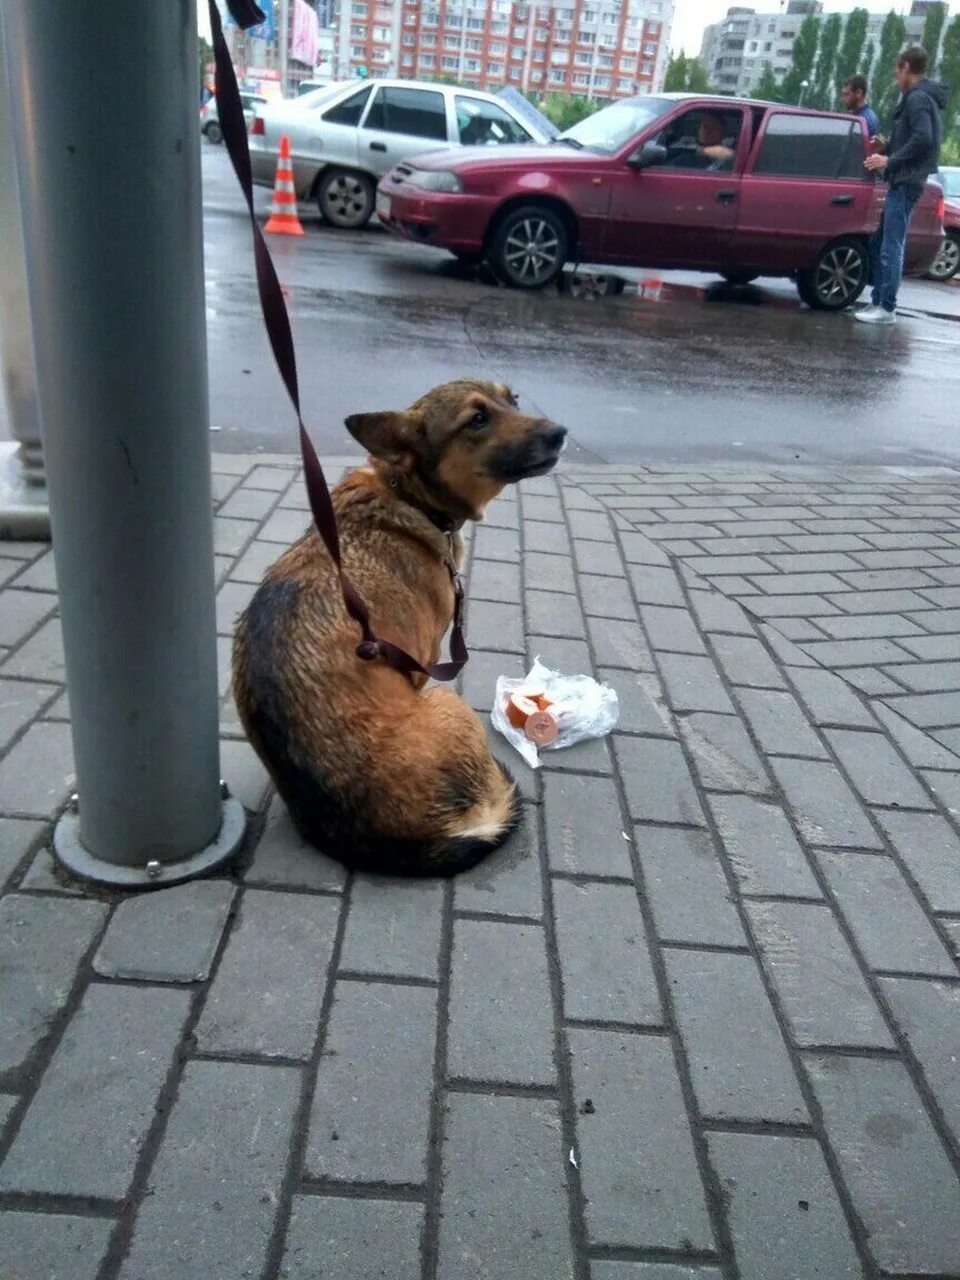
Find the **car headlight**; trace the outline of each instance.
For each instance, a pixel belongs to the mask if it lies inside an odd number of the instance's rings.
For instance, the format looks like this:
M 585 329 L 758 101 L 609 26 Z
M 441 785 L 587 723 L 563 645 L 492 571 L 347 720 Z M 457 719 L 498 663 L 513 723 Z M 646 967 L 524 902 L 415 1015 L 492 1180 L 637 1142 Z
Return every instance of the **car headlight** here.
M 463 191 L 463 185 L 459 177 L 451 172 L 414 170 L 405 178 L 408 184 L 430 191 L 448 193 L 459 193 Z

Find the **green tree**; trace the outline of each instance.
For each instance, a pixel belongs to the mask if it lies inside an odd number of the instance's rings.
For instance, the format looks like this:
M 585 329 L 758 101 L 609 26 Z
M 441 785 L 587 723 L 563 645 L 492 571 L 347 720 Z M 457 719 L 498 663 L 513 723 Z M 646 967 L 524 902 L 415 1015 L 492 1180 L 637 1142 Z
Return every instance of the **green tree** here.
M 772 64 L 768 62 L 764 66 L 762 77 L 751 96 L 755 99 L 771 102 L 779 101 L 780 88 L 775 76 Z
M 686 88 L 688 69 L 688 60 L 682 49 L 678 54 L 671 56 L 665 73 L 664 92 L 683 92 Z
M 605 104 L 587 98 L 563 94 L 549 94 L 539 103 L 539 109 L 562 131 L 570 128 L 595 112 Z
M 198 36 L 198 89 L 201 93 L 205 82 L 206 68 L 207 64 L 213 62 L 214 56 L 214 51 L 212 45 L 202 36 Z
M 842 42 L 837 56 L 835 82 L 836 92 L 838 97 L 846 81 L 856 74 L 864 49 L 869 17 L 868 12 L 865 8 L 855 8 L 848 17 L 844 30 Z
M 782 100 L 787 103 L 798 104 L 804 94 L 803 85 L 805 81 L 811 83 L 820 35 L 821 20 L 818 15 L 808 14 L 801 25 L 793 47 L 793 62 L 784 79 L 782 87 Z
M 928 53 L 928 74 L 933 76 L 936 70 L 941 39 L 947 15 L 948 5 L 942 1 L 934 5 L 928 13 L 925 20 L 923 34 L 921 43 Z
M 960 112 L 960 14 L 951 20 L 944 35 L 939 66 L 939 77 L 949 86 L 950 96 L 944 114 L 945 131 L 955 140 L 958 136 L 958 112 Z
M 811 94 L 805 101 L 821 109 L 832 109 L 835 105 L 835 96 L 833 88 L 833 79 L 842 33 L 842 16 L 836 13 L 830 15 L 823 24 L 820 35 L 819 52 L 813 78 Z
M 864 52 L 863 59 L 860 68 L 860 73 L 864 75 L 868 82 L 868 90 L 874 63 L 876 51 L 874 42 L 872 40 L 867 42 Z
M 711 93 L 712 89 L 706 69 L 698 58 L 688 60 L 687 77 L 687 91 L 693 93 Z
M 883 122 L 888 120 L 892 115 L 899 91 L 895 81 L 895 74 L 897 59 L 906 42 L 906 26 L 902 16 L 891 10 L 886 17 L 881 31 L 880 44 L 873 74 L 872 89 L 873 106 Z

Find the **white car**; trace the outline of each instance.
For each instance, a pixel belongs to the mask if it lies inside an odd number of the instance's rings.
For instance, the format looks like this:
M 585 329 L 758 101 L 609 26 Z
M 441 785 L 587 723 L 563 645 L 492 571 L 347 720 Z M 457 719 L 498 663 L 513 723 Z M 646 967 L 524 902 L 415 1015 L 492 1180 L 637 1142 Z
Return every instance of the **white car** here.
M 261 186 L 273 186 L 280 139 L 284 134 L 290 137 L 295 190 L 300 201 L 314 199 L 326 220 L 336 227 L 356 229 L 365 225 L 374 212 L 377 181 L 400 161 L 421 153 L 466 145 L 488 145 L 547 142 L 550 136 L 537 120 L 535 110 L 526 119 L 510 103 L 491 94 L 455 86 L 390 79 L 372 79 L 327 86 L 294 99 L 259 107 L 248 130 L 253 180 Z
M 200 122 L 201 132 L 210 143 L 219 144 L 223 141 L 222 129 L 219 120 L 217 99 L 213 95 L 200 109 Z M 240 96 L 245 121 L 249 129 L 258 108 L 266 104 L 268 100 L 264 96 L 241 90 Z

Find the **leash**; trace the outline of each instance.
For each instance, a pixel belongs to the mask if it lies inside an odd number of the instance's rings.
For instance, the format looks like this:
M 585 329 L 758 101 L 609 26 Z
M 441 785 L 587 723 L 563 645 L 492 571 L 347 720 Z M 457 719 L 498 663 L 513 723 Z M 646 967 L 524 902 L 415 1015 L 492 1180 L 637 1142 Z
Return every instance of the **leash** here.
M 304 425 L 300 402 L 296 358 L 288 313 L 274 265 L 254 212 L 252 175 L 246 128 L 234 67 L 225 41 L 216 0 L 207 0 L 215 58 L 217 110 L 225 144 L 248 208 L 252 230 L 258 290 L 264 322 L 279 372 L 297 416 L 306 487 L 315 526 L 334 564 L 347 614 L 359 625 L 362 638 L 354 650 L 362 661 L 383 660 L 387 666 L 405 675 L 420 674 L 444 683 L 455 679 L 469 658 L 463 632 L 463 583 L 454 563 L 451 572 L 455 598 L 449 662 L 424 666 L 398 646 L 374 634 L 367 606 L 344 571 L 336 519 L 330 493 L 317 453 Z M 232 19 L 244 30 L 265 20 L 254 0 L 226 0 Z

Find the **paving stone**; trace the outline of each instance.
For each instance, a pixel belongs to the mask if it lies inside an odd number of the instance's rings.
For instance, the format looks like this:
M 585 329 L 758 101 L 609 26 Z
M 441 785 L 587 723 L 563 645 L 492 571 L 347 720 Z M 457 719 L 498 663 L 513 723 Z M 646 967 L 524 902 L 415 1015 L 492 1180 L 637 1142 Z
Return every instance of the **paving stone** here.
M 492 709 L 497 678 L 501 676 L 517 679 L 522 678 L 527 670 L 525 660 L 521 655 L 471 649 L 470 659 L 462 674 L 463 697 L 475 710 L 488 712 Z
M 41 621 L 56 608 L 56 597 L 49 593 L 24 590 L 8 587 L 3 591 L 3 602 L 4 606 L 0 623 L 0 644 L 7 646 L 17 645 L 27 634 L 35 629 Z
M 765 575 L 770 573 L 770 565 L 757 555 L 698 555 L 687 558 L 687 567 L 709 579 L 719 576 L 736 575 Z
M 563 772 L 611 774 L 613 769 L 609 746 L 606 739 L 592 739 L 558 750 L 546 748 L 541 751 L 539 759 L 544 772 Z
M 745 795 L 713 795 L 708 798 L 719 833 L 741 892 L 746 895 L 769 895 L 819 899 L 823 895 L 781 808 Z
M 934 911 L 960 913 L 960 840 L 945 819 L 938 814 L 902 813 L 885 812 L 877 815 L 878 820 Z
M 569 553 L 570 541 L 565 525 L 528 520 L 524 520 L 523 526 L 525 549 L 525 553 L 538 552 L 558 553 L 564 555 Z M 502 545 L 509 545 L 505 538 Z M 500 558 L 512 559 L 511 555 Z
M 908 615 L 911 621 L 915 622 L 927 632 L 940 633 L 953 633 L 960 632 L 960 609 L 928 608 L 924 611 L 912 613 Z
M 778 538 L 791 534 L 802 534 L 803 528 L 789 520 L 771 518 L 760 520 L 745 519 L 737 522 L 724 522 L 718 526 L 723 534 L 727 535 L 731 540 L 738 540 L 742 537 L 763 537 Z
M 629 571 L 637 603 L 642 604 L 685 606 L 685 601 L 681 587 L 673 568 L 646 564 L 631 566 Z
M 960 773 L 955 771 L 929 770 L 924 769 L 923 775 L 928 784 L 947 811 L 955 819 L 960 818 Z
M 9 814 L 40 818 L 51 817 L 71 792 L 74 785 L 73 751 L 69 726 L 62 723 L 37 722 L 32 724 L 0 763 L 0 811 Z
M 573 594 L 576 590 L 576 581 L 573 566 L 568 554 L 552 555 L 528 551 L 524 554 L 523 565 L 525 582 L 528 588 L 534 588 L 541 591 Z M 518 591 L 512 597 L 489 597 L 494 598 L 518 599 Z
M 850 727 L 873 727 L 874 721 L 869 711 L 843 680 L 829 672 L 816 668 L 789 667 L 786 674 L 814 721 L 819 725 L 834 725 Z
M 576 539 L 613 542 L 614 538 L 609 517 L 605 512 L 594 512 L 573 510 L 568 513 L 568 522 L 571 534 Z M 531 515 L 539 514 L 531 511 Z M 557 519 L 561 518 L 558 514 Z
M 692 1085 L 701 1117 L 708 1119 L 795 1123 L 807 1122 L 807 1113 L 793 1069 L 755 960 L 747 955 L 668 950 L 663 957 L 680 1035 L 686 1050 Z M 731 1035 L 731 1027 L 750 1027 L 749 1036 Z
M 718 632 L 739 635 L 753 636 L 753 629 L 748 617 L 736 602 L 717 592 L 691 591 L 689 597 L 693 611 L 702 630 L 708 633 Z
M 514 496 L 503 493 L 487 507 L 482 520 L 489 526 L 518 531 L 520 518 L 519 511 L 519 505 Z
M 0 1171 L 0 1190 L 120 1199 L 126 1195 L 161 1089 L 170 1070 L 191 1003 L 189 992 L 95 984 L 88 987 L 78 1010 L 67 1027 Z
M 952 1274 L 960 1273 L 960 1236 L 955 1227 L 960 1218 L 960 1185 L 902 1062 L 832 1056 L 807 1059 L 809 1078 L 823 1113 L 827 1136 L 856 1209 L 868 1235 L 868 1248 L 881 1272 Z
M 689 523 L 654 524 L 643 520 L 642 512 L 631 513 L 636 524 L 646 523 L 647 527 L 645 532 L 651 541 L 661 542 L 681 540 L 712 540 L 718 535 L 715 526 L 693 521 Z M 638 563 L 648 563 L 653 564 L 668 563 L 666 556 L 663 561 L 655 559 L 638 559 Z M 641 547 L 638 553 L 635 549 L 632 556 L 627 556 L 628 562 L 634 562 L 634 557 L 645 555 Z M 699 512 L 686 511 L 687 516 L 699 515 Z
M 824 1158 L 817 1142 L 809 1138 L 729 1133 L 707 1133 L 709 1157 L 720 1181 L 741 1280 L 766 1280 L 775 1276 L 809 1280 L 821 1277 L 833 1280 L 860 1280 L 863 1272 Z
M 94 970 L 103 977 L 134 979 L 155 982 L 192 982 L 207 979 L 235 896 L 235 886 L 228 881 L 212 879 L 198 881 L 124 899 L 118 904 L 93 961 Z
M 641 820 L 702 826 L 704 822 L 701 804 L 679 743 L 666 740 L 627 737 L 614 734 L 613 744 L 624 787 L 631 816 Z
M 915 548 L 939 547 L 949 549 L 945 539 L 937 534 L 919 532 L 917 533 L 873 533 L 867 536 L 866 541 L 875 548 L 895 550 L 909 550 Z
M 310 1177 L 336 1181 L 419 1184 L 425 1181 L 437 1011 L 437 993 L 429 987 L 338 981 L 313 1101 L 305 1160 Z
M 295 1114 L 300 1098 L 300 1073 L 296 1068 L 190 1060 L 186 1067 L 162 1144 L 150 1174 L 128 1254 L 119 1272 L 121 1280 L 168 1280 L 183 1273 L 185 1258 L 191 1275 L 252 1280 L 262 1274 L 281 1191 Z
M 588 616 L 614 618 L 631 621 L 636 620 L 636 610 L 626 580 L 581 573 L 579 580 L 584 611 Z
M 247 889 L 242 898 L 236 920 L 195 1032 L 200 1051 L 307 1059 L 313 1049 L 340 905 L 335 898 Z
M 556 495 L 556 488 L 551 483 L 549 492 L 541 494 L 530 492 L 525 485 L 521 492 L 521 500 L 524 519 L 533 519 L 559 522 L 563 521 L 563 510 L 559 499 Z
M 616 669 L 598 668 L 595 677 L 601 682 L 609 685 L 617 692 L 619 713 L 617 727 L 621 732 L 670 737 L 676 737 L 672 715 L 664 700 L 659 681 L 655 675 L 643 672 L 628 672 Z
M 877 717 L 912 765 L 918 769 L 930 768 L 943 769 L 960 768 L 960 756 L 943 746 L 932 737 L 912 725 L 884 704 L 880 702 L 873 704 Z
M 258 534 L 256 520 L 230 518 L 219 514 L 214 517 L 213 525 L 214 537 L 214 550 L 217 554 L 238 557 L 253 536 Z M 288 543 L 293 541 L 304 532 L 309 519 L 302 513 L 297 513 L 297 532 L 278 538 L 270 533 L 265 526 L 258 536 L 266 540 Z M 278 512 L 266 523 L 270 524 L 275 520 L 279 521 L 283 517 L 290 518 L 293 513 L 287 512 Z
M 519 603 L 507 604 L 491 602 L 473 603 L 468 612 L 467 629 L 471 644 L 481 649 L 498 649 L 520 653 L 524 652 L 522 612 Z
M 275 542 L 263 541 L 256 538 L 232 568 L 230 574 L 231 581 L 259 584 L 265 573 L 279 557 L 280 549 Z
M 216 620 L 218 636 L 233 636 L 239 616 L 246 609 L 257 590 L 257 583 L 232 581 L 227 580 L 219 589 L 216 596 Z
M 564 1173 L 566 1154 L 562 1149 L 557 1104 L 549 1099 L 453 1093 L 448 1095 L 443 1154 L 443 1189 L 441 1195 L 437 1280 L 459 1280 L 468 1275 L 490 1280 L 573 1280 L 574 1266 L 568 1219 L 568 1202 Z
M 578 883 L 556 879 L 552 883 L 557 945 L 560 960 L 565 1018 L 662 1027 L 663 1015 L 636 891 L 633 885 Z
M 753 536 L 751 537 L 711 537 L 701 539 L 698 554 L 708 553 L 712 557 L 722 558 L 732 556 L 774 553 L 784 551 L 783 540 L 768 536 Z M 769 566 L 765 564 L 762 572 L 769 572 Z
M 916 692 L 950 692 L 960 688 L 960 662 L 948 662 L 918 663 L 891 666 L 885 669 L 886 674 L 909 690 Z
M 439 880 L 416 881 L 358 874 L 353 883 L 340 959 L 340 970 L 369 974 L 416 977 L 437 980 L 438 974 L 443 888 Z
M 0 1274 L 11 1280 L 74 1280 L 96 1280 L 114 1225 L 113 1219 L 72 1216 L 64 1214 L 17 1212 L 0 1212 Z
M 934 580 L 924 571 L 912 569 L 880 569 L 861 572 L 846 572 L 841 575 L 847 585 L 855 590 L 869 591 L 874 590 L 904 590 L 921 589 L 934 584 Z
M 669 566 L 669 556 L 662 550 L 643 533 L 622 533 L 620 539 L 625 561 L 629 564 L 664 566 Z M 707 536 L 713 532 L 708 526 L 704 526 Z M 667 531 L 676 535 L 676 529 Z
M 927 792 L 922 788 L 890 742 L 881 734 L 869 734 L 852 730 L 833 729 L 825 732 L 829 741 L 858 792 L 871 804 L 926 809 L 935 807 Z
M 720 715 L 709 713 L 696 713 L 680 718 L 679 725 L 681 734 L 688 747 L 702 785 L 709 790 L 737 790 L 755 794 L 766 794 L 772 789 L 762 761 L 753 746 L 741 720 L 736 715 Z
M 579 639 L 586 637 L 585 625 L 579 603 L 575 596 L 543 591 L 528 591 L 524 593 L 528 627 L 537 633 L 546 636 L 555 636 Z
M 457 911 L 463 911 L 540 919 L 543 910 L 538 818 L 536 807 L 527 805 L 519 828 L 506 843 L 470 870 L 459 874 L 454 881 L 454 906 Z
M 748 900 L 746 908 L 765 966 L 776 990 L 794 1042 L 800 1046 L 891 1047 L 892 1039 L 874 999 L 830 909 L 826 905 Z
M 771 764 L 791 806 L 802 835 L 813 844 L 846 848 L 881 848 L 881 843 L 854 794 L 847 785 L 839 771 L 832 763 L 790 759 L 773 759 Z
M 759 641 L 751 637 L 719 635 L 712 638 L 712 647 L 716 658 L 731 683 L 757 688 L 782 689 L 784 685 L 783 677 Z
M 655 650 L 664 650 L 677 653 L 698 654 L 706 653 L 704 643 L 687 609 L 658 606 L 643 606 L 640 611 L 642 621 L 651 644 Z
M 958 977 L 957 969 L 896 865 L 891 859 L 862 854 L 817 853 L 817 860 L 869 967 L 875 970 Z
M 244 878 L 248 884 L 323 891 L 341 891 L 346 879 L 346 868 L 303 839 L 295 829 L 286 807 L 278 796 L 274 796 L 270 804 L 264 829 L 256 848 L 253 861 L 246 871 Z
M 777 618 L 776 625 L 778 632 L 789 640 L 797 643 L 824 638 L 824 634 L 817 626 L 803 618 Z
M 637 623 L 610 619 L 588 618 L 587 626 L 598 665 L 650 672 L 654 671 L 654 664 L 641 629 Z
M 55 685 L 22 680 L 0 679 L 0 751 L 4 750 L 19 732 L 51 702 L 58 691 Z
M 510 530 L 498 529 L 481 524 L 476 529 L 473 541 L 473 554 L 475 558 L 489 560 L 502 560 L 518 564 L 520 557 L 519 533 Z
M 796 552 L 792 554 L 770 554 L 765 557 L 769 564 L 759 572 L 768 572 L 771 565 L 778 573 L 792 575 L 811 573 L 830 573 L 847 569 L 855 570 L 862 567 L 848 555 L 841 552 L 831 552 L 823 547 L 810 554 Z M 865 550 L 867 544 L 861 543 Z M 794 540 L 784 539 L 789 542 Z
M 0 816 L 0 890 L 41 836 L 46 828 L 42 822 L 19 819 L 11 819 Z
M 592 1262 L 590 1269 L 590 1280 L 723 1280 L 721 1272 L 713 1267 L 688 1267 L 681 1265 L 650 1263 L 616 1262 Z
M 818 758 L 825 757 L 827 753 L 817 734 L 807 722 L 792 694 L 778 691 L 740 688 L 735 695 L 763 752 L 770 754 L 778 753 Z
M 529 768 L 515 750 L 500 733 L 494 730 L 487 716 L 483 716 L 483 720 L 488 746 L 494 758 L 508 770 L 515 781 L 522 799 L 535 801 L 539 799 L 539 781 L 542 771 Z
M 423 1226 L 424 1210 L 422 1204 L 374 1199 L 355 1200 L 303 1195 L 294 1198 L 283 1258 L 279 1273 L 280 1280 L 316 1280 L 335 1268 L 337 1280 L 421 1280 L 420 1241 Z
M 620 578 L 625 574 L 625 568 L 618 549 L 614 544 L 589 541 L 575 540 L 573 544 L 573 553 L 577 571 L 581 573 L 605 575 Z
M 880 637 L 896 637 L 918 635 L 922 634 L 921 628 L 903 615 L 878 614 L 842 615 L 815 620 L 828 635 L 838 640 L 866 639 Z
M 652 909 L 657 934 L 661 941 L 736 946 L 746 946 L 746 939 L 730 894 L 729 888 L 711 838 L 707 832 L 643 826 L 635 828 L 635 840 L 643 874 L 643 889 Z
M 942 728 L 960 725 L 960 690 L 947 693 L 938 693 L 910 695 L 889 698 L 888 705 L 905 717 L 915 725 L 922 728 Z
M 894 663 L 904 660 L 904 654 L 892 641 L 881 639 L 869 640 L 823 641 L 808 642 L 804 644 L 804 651 L 823 665 L 832 668 L 857 667 Z
M 451 1078 L 552 1085 L 556 1077 L 553 1056 L 553 1020 L 544 933 L 539 926 L 458 919 L 455 923 L 451 975 L 448 1073 Z
M 626 1035 L 612 1031 L 569 1030 L 581 1176 L 588 1238 L 592 1244 L 651 1249 L 712 1249 L 714 1243 L 670 1040 L 665 1037 Z M 589 1099 L 593 1110 L 584 1115 L 583 1104 Z
M 268 490 L 278 493 L 285 491 L 295 476 L 295 469 L 291 467 L 267 466 L 256 466 L 242 484 L 245 489 L 259 489 Z
M 570 774 L 554 774 L 544 778 L 544 806 L 548 859 L 551 870 L 575 874 L 632 877 L 628 840 L 624 840 L 624 826 L 617 793 L 611 780 Z
M 758 627 L 759 634 L 764 639 L 778 660 L 785 665 L 793 667 L 814 667 L 818 664 L 779 630 L 779 620 L 774 625 L 762 624 Z
M 960 1059 L 960 989 L 953 983 L 901 978 L 881 978 L 879 982 L 883 995 L 897 1025 L 908 1041 L 910 1050 L 920 1064 L 929 1087 L 955 1138 L 960 1138 L 960 1079 L 957 1072 L 957 1064 Z
M 697 711 L 730 712 L 734 709 L 715 666 L 710 658 L 681 654 L 664 654 L 659 659 L 661 671 L 671 705 L 676 711 Z
M 928 604 L 939 608 L 952 609 L 960 606 L 960 587 L 945 587 L 941 588 L 929 587 L 923 589 L 922 594 Z
M 847 614 L 889 614 L 927 608 L 929 604 L 920 596 L 910 590 L 885 590 L 883 591 L 850 592 L 830 597 L 830 602 Z
M 65 1004 L 76 977 L 77 968 L 106 919 L 107 907 L 97 902 L 11 894 L 0 900 L 0 985 L 4 994 L 4 1017 L 0 1022 L 0 1074 L 21 1068 L 47 1032 L 51 1021 Z
M 846 668 L 843 672 L 843 678 L 856 689 L 870 698 L 874 698 L 888 694 L 900 694 L 900 687 L 887 677 L 877 668 Z
M 741 601 L 751 614 L 759 618 L 802 617 L 821 616 L 829 614 L 834 608 L 823 595 L 782 595 L 751 595 Z
M 229 787 L 231 795 L 235 797 L 249 810 L 258 810 L 262 804 L 269 780 L 265 769 L 247 741 L 222 741 L 220 745 L 221 772 Z
M 953 728 L 951 729 L 941 729 L 932 731 L 934 740 L 948 749 L 951 755 L 955 757 L 960 753 L 960 728 Z

